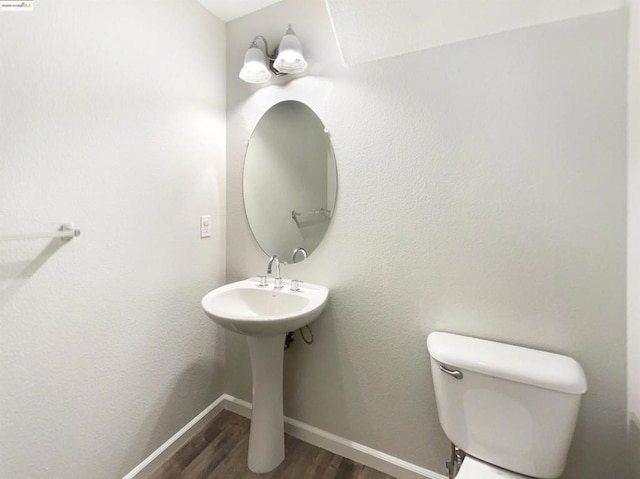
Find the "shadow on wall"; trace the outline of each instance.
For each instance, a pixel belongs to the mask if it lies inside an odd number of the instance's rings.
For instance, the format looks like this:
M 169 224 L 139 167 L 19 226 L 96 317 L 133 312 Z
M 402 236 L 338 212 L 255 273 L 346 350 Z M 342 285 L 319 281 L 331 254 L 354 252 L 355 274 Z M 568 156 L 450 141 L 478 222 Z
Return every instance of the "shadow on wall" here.
M 140 424 L 138 432 L 131 443 L 133 447 L 129 447 L 121 465 L 118 477 L 124 476 L 207 407 L 216 399 L 214 389 L 215 377 L 222 375 L 222 364 L 215 364 L 213 369 L 205 364 L 194 363 L 182 372 L 169 392 L 158 391 L 156 402 L 148 407 L 149 414 Z M 185 407 L 185 403 L 191 403 L 192 407 Z
M 339 328 L 340 323 L 347 319 L 340 317 L 340 309 L 334 304 L 330 295 L 328 304 L 321 316 L 310 325 L 313 332 L 314 344 L 306 345 L 299 331 L 294 332 L 296 339 L 291 348 L 285 352 L 284 367 L 284 402 L 285 416 L 300 420 L 306 417 L 312 417 L 312 411 L 323 411 L 324 423 L 315 423 L 312 425 L 331 432 L 340 436 L 364 443 L 372 447 L 381 447 L 375 440 L 375 432 L 372 427 L 375 411 L 367 411 L 368 404 L 357 379 L 359 377 L 349 356 L 349 340 Z
M 53 239 L 35 256 L 37 249 L 30 245 L 24 246 L 19 242 L 17 247 L 22 249 L 19 251 L 13 248 L 8 248 L 10 254 L 6 257 L 11 257 L 13 261 L 4 261 L 4 255 L 0 256 L 0 311 L 32 276 L 63 246 L 68 243 L 59 239 Z M 15 257 L 24 257 L 25 259 L 16 261 Z M 14 254 L 17 252 L 21 254 Z
M 628 437 L 627 456 L 631 458 L 631 477 L 636 478 L 640 478 L 640 418 L 631 412 Z

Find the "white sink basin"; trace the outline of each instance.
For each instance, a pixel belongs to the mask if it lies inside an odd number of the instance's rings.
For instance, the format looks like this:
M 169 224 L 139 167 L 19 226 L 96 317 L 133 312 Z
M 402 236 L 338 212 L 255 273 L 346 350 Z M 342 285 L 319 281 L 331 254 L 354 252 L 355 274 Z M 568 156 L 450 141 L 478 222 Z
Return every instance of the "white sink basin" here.
M 298 292 L 290 292 L 290 283 L 286 282 L 281 290 L 273 290 L 273 283 L 265 287 L 258 286 L 259 278 L 251 278 L 214 289 L 203 298 L 202 306 L 207 315 L 218 324 L 232 331 L 251 336 L 271 336 L 299 329 L 317 318 L 324 309 L 328 296 L 328 288 L 308 283 L 302 283 Z
M 300 291 L 293 292 L 288 280 L 282 289 L 274 290 L 272 283 L 265 287 L 259 287 L 259 278 L 252 278 L 220 287 L 208 293 L 201 301 L 204 312 L 218 324 L 229 330 L 246 335 L 251 359 L 253 389 L 251 424 L 248 451 L 248 465 L 250 470 L 256 473 L 266 473 L 275 469 L 284 459 L 283 374 L 283 358 L 286 333 L 301 328 L 317 318 L 324 309 L 328 296 L 328 288 L 308 283 L 300 284 Z

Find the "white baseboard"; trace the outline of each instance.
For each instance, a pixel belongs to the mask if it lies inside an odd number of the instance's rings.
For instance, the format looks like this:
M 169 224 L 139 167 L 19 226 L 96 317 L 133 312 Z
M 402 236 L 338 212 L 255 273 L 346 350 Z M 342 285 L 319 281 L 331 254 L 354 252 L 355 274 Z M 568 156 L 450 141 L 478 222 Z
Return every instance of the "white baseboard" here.
M 190 440 L 214 417 L 225 409 L 225 395 L 222 395 L 193 419 L 126 475 L 122 479 L 145 479 L 154 471 L 166 460 Z
M 399 479 L 447 479 L 445 476 L 355 442 L 351 441 L 328 432 L 293 419 L 285 417 L 285 432 L 308 443 L 390 475 Z M 185 444 L 211 419 L 225 409 L 250 419 L 252 405 L 247 402 L 229 395 L 224 394 L 172 437 L 122 479 L 143 479 L 154 470 L 173 453 Z
M 364 445 L 351 441 L 328 432 L 293 419 L 285 417 L 285 432 L 310 444 L 347 458 L 400 479 L 447 479 L 447 477 Z M 225 409 L 248 418 L 251 418 L 251 404 L 232 396 L 226 395 L 225 404 Z

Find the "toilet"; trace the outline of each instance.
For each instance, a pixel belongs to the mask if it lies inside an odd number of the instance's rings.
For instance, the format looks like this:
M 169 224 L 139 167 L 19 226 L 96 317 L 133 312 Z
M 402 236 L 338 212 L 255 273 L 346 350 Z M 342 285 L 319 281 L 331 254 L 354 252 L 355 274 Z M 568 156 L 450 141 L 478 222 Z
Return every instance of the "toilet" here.
M 560 477 L 564 469 L 578 414 L 581 397 L 587 390 L 586 378 L 580 364 L 570 357 L 518 346 L 442 332 L 434 332 L 428 335 L 427 344 L 430 357 L 439 420 L 448 440 L 466 454 L 455 479 L 548 479 Z

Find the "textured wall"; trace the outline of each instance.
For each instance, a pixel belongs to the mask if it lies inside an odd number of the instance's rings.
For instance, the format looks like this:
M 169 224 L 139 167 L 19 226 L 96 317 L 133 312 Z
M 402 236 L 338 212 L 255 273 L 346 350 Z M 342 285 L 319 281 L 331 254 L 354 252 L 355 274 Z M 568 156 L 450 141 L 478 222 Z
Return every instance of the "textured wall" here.
M 225 131 L 224 25 L 193 0 L 93 1 L 35 2 L 33 13 L 0 13 L 0 235 L 53 230 L 63 221 L 74 221 L 83 234 L 68 244 L 48 240 L 0 242 L 0 477 L 13 479 L 50 478 L 116 478 L 124 475 L 223 392 L 223 336 L 199 309 L 203 293 L 224 281 Z M 214 219 L 213 239 L 199 240 L 198 217 L 210 213 Z
M 445 330 L 536 347 L 574 356 L 584 367 L 589 381 L 565 479 L 627 478 L 628 459 L 619 445 L 624 441 L 626 400 L 625 347 L 625 261 L 626 215 L 625 158 L 626 14 L 614 12 L 509 32 L 343 69 L 322 0 L 288 0 L 228 24 L 227 166 L 228 236 L 227 274 L 230 281 L 265 271 L 266 257 L 254 242 L 243 215 L 241 188 L 242 163 L 247 139 L 262 113 L 279 100 L 303 100 L 317 112 L 331 133 L 338 164 L 338 202 L 327 238 L 307 262 L 286 267 L 284 275 L 324 284 L 332 290 L 327 312 L 313 326 L 316 339 L 311 347 L 298 340 L 285 359 L 285 412 L 289 416 L 442 473 L 448 446 L 438 424 L 425 343 L 429 331 Z M 245 49 L 252 36 L 262 32 L 275 44 L 288 21 L 293 23 L 312 65 L 312 75 L 258 89 L 236 80 Z M 226 392 L 250 400 L 250 367 L 244 339 L 229 333 L 226 350 Z
M 630 455 L 634 460 L 634 468 L 632 477 L 640 477 L 640 0 L 630 0 L 630 20 L 629 49 L 628 55 L 629 61 L 628 91 L 629 95 L 628 120 L 628 173 L 629 177 L 628 204 L 628 282 L 627 289 L 628 311 L 628 329 L 627 333 L 629 405 L 630 420 L 629 425 Z
M 417 51 L 423 49 L 501 32 L 605 11 L 622 7 L 626 0 L 511 0 L 507 1 L 485 0 L 400 0 L 396 1 L 382 0 L 325 0 L 330 12 L 332 24 L 339 39 L 342 54 L 346 63 L 351 65 Z

